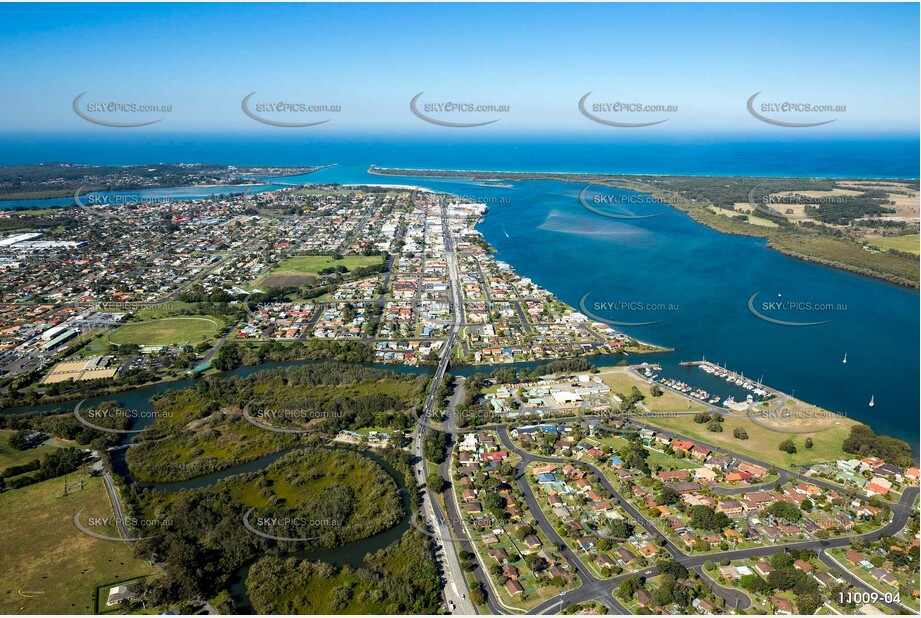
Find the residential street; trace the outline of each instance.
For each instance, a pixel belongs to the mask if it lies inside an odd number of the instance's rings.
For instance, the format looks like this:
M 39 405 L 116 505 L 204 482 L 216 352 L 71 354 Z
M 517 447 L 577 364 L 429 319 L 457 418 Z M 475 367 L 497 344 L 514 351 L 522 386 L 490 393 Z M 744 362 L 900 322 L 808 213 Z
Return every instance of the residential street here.
M 690 555 L 686 554 L 668 540 L 634 507 L 630 504 L 593 464 L 583 461 L 577 462 L 595 473 L 602 487 L 617 499 L 617 503 L 654 538 L 664 540 L 664 547 L 677 561 L 690 570 L 694 570 L 711 590 L 726 601 L 727 606 L 744 610 L 751 606 L 751 599 L 742 591 L 721 586 L 703 572 L 702 565 L 708 561 L 735 560 L 760 556 L 769 556 L 785 549 L 796 550 L 808 549 L 820 553 L 829 548 L 849 546 L 854 537 L 843 537 L 826 540 L 816 540 L 772 545 L 756 548 Z M 554 542 L 562 543 L 552 526 L 542 512 L 523 474 L 524 468 L 531 462 L 573 463 L 571 459 L 538 456 L 518 448 L 512 441 L 507 426 L 494 426 L 504 447 L 522 458 L 519 468 L 518 482 L 529 508 L 543 529 Z M 597 598 L 604 600 L 626 575 L 607 580 L 599 580 L 585 573 L 586 570 L 576 558 L 583 584 L 579 589 L 565 594 L 564 598 L 570 604 Z M 912 505 L 918 493 L 918 488 L 908 488 L 903 493 L 899 503 L 891 505 L 893 520 L 878 530 L 858 537 L 876 541 L 882 536 L 895 534 L 905 526 L 912 512 Z M 560 601 L 553 600 L 536 607 L 533 613 L 542 613 Z M 567 547 L 563 553 L 571 563 L 575 557 Z

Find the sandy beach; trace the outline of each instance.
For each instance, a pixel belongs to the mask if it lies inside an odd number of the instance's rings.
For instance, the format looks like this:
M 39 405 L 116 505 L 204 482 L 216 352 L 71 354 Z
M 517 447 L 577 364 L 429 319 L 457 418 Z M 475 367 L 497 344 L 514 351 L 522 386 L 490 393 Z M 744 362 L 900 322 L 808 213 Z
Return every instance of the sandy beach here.
M 360 183 L 344 184 L 343 186 L 347 186 L 351 187 L 360 186 L 369 186 L 385 188 L 389 188 L 403 190 L 410 190 L 431 193 L 435 193 L 432 190 L 419 186 L 392 184 Z

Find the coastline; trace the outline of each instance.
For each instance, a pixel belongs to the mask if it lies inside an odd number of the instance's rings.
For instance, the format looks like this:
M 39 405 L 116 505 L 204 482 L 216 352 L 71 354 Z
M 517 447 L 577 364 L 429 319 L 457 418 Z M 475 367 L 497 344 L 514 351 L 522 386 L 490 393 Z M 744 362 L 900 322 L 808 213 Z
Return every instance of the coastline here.
M 402 190 L 415 191 L 429 193 L 436 193 L 433 190 L 420 186 L 396 184 L 384 184 L 376 183 L 372 184 L 368 183 L 349 183 L 341 185 L 348 187 L 361 187 L 366 186 Z
M 644 356 L 655 354 L 670 353 L 675 352 L 675 348 L 665 347 L 643 341 L 632 336 L 627 335 L 640 346 L 643 346 L 651 349 L 630 350 L 629 352 L 612 351 L 608 352 L 594 352 L 590 354 L 582 354 L 577 357 L 582 358 L 590 358 L 596 356 L 610 357 L 611 356 L 620 356 L 624 357 L 634 354 Z M 457 363 L 458 366 L 506 366 L 513 365 L 516 363 Z M 484 243 L 488 246 L 490 257 L 496 253 L 496 249 L 481 236 Z M 558 296 L 550 289 L 546 290 L 556 299 L 560 302 Z M 482 221 L 482 218 L 478 218 L 473 226 L 474 230 Z M 572 310 L 582 313 L 578 308 L 572 307 L 565 303 Z M 591 322 L 592 320 L 591 316 L 584 316 Z M 543 359 L 547 362 L 551 362 L 555 359 Z M 513 265 L 511 270 L 517 274 Z M 451 194 L 447 194 L 457 198 L 458 196 Z
M 601 347 L 599 351 L 592 351 L 581 353 L 573 357 L 585 358 L 592 362 L 592 357 L 597 357 L 596 361 L 604 364 L 615 363 L 619 360 L 623 359 L 627 362 L 632 362 L 628 355 L 611 352 Z M 535 361 L 521 360 L 507 362 L 491 362 L 483 363 L 469 362 L 463 363 L 455 362 L 457 367 L 482 368 L 487 367 L 496 368 L 523 365 L 527 365 Z M 675 350 L 672 348 L 653 346 L 657 349 L 643 350 L 634 350 L 633 352 L 641 355 L 641 359 L 645 359 L 647 354 L 664 354 Z M 399 368 L 402 364 L 383 361 L 378 361 L 389 367 Z M 437 192 L 452 195 L 451 191 L 458 191 L 450 188 L 446 190 L 442 189 Z M 482 220 L 478 220 L 473 227 L 477 228 Z M 636 339 L 637 343 L 641 345 L 647 343 Z M 661 342 L 667 344 L 679 339 L 673 339 L 670 341 Z M 361 185 L 368 185 L 368 183 L 363 183 L 359 182 L 354 184 Z M 420 368 L 425 368 L 425 363 L 420 363 Z M 58 403 L 57 401 L 51 402 L 44 401 L 41 403 Z M 119 388 L 112 392 L 122 391 L 124 389 Z M 843 409 L 845 408 L 835 406 L 834 409 Z M 553 292 L 548 286 L 547 290 L 552 294 Z M 552 359 L 541 359 L 547 362 Z M 488 174 L 493 177 L 496 174 Z M 655 359 L 648 359 L 652 362 Z
M 241 169 L 286 171 L 293 172 L 282 176 L 262 177 L 242 172 L 237 184 L 230 184 L 218 182 L 193 182 L 176 185 L 170 184 L 153 184 L 145 185 L 138 182 L 128 183 L 124 186 L 115 188 L 100 186 L 77 186 L 72 188 L 51 190 L 0 194 L 0 211 L 13 209 L 17 207 L 4 204 L 4 202 L 24 201 L 29 202 L 40 202 L 73 197 L 76 190 L 83 195 L 96 192 L 115 193 L 127 193 L 147 191 L 167 190 L 181 188 L 209 189 L 226 188 L 234 189 L 267 184 L 265 178 L 282 181 L 289 178 L 296 178 L 313 174 L 317 172 L 337 166 L 337 162 L 319 166 L 238 166 L 224 165 L 227 171 Z M 26 206 L 36 208 L 52 208 L 59 205 L 30 204 Z M 96 166 L 107 169 L 120 166 Z M 0 172 L 6 166 L 0 166 Z
M 765 176 L 717 174 L 671 174 L 646 172 L 642 173 L 580 172 L 552 170 L 544 171 L 449 169 L 439 168 L 388 168 L 371 164 L 365 172 L 375 175 L 419 176 L 448 179 L 457 178 L 468 178 L 489 182 L 500 182 L 504 180 L 511 180 L 510 176 L 552 176 L 564 181 L 571 181 L 567 177 L 638 177 L 659 178 L 676 177 L 699 178 L 726 178 L 730 177 L 747 178 L 784 179 L 839 180 L 843 181 L 868 180 L 879 182 L 884 181 L 918 181 L 921 177 L 917 176 L 867 176 L 825 175 L 817 176 L 803 175 Z
M 685 213 L 696 222 L 720 233 L 767 239 L 767 247 L 792 258 L 884 281 L 904 287 L 919 289 L 921 285 L 917 276 L 911 279 L 893 273 L 875 269 L 871 266 L 832 258 L 828 255 L 838 250 L 857 254 L 863 258 L 874 255 L 867 252 L 858 244 L 850 240 L 825 236 L 794 233 L 778 228 L 766 228 L 754 225 L 738 224 L 727 217 L 712 213 L 705 207 L 690 201 L 672 192 L 664 191 L 650 185 L 638 182 L 632 183 L 627 182 L 624 188 L 649 195 L 661 202 Z M 885 260 L 889 254 L 879 253 L 880 260 Z M 811 248 L 813 253 L 802 251 Z
M 761 238 L 766 239 L 768 247 L 789 257 L 915 289 L 921 288 L 917 258 L 905 258 L 888 252 L 870 253 L 855 241 L 789 227 L 768 228 L 741 222 L 714 213 L 708 209 L 712 204 L 698 202 L 652 184 L 656 179 L 675 178 L 699 179 L 710 178 L 758 179 L 745 176 L 678 176 L 643 174 L 605 174 L 566 172 L 510 172 L 426 169 L 382 168 L 372 165 L 366 173 L 383 176 L 398 176 L 449 179 L 530 181 L 545 180 L 620 188 L 648 195 L 668 206 L 685 213 L 696 222 L 720 233 Z M 859 178 L 876 182 L 884 180 L 916 180 L 891 178 Z M 811 180 L 854 180 L 854 178 L 815 178 Z M 806 178 L 792 179 L 778 177 L 771 180 L 807 180 Z

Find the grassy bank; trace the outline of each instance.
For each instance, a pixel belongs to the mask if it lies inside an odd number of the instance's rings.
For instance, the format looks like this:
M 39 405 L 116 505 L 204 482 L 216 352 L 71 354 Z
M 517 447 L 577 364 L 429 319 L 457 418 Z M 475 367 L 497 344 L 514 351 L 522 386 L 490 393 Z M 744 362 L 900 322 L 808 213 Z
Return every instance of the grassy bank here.
M 841 447 L 843 440 L 848 437 L 851 427 L 857 423 L 841 416 L 830 423 L 824 418 L 820 424 L 814 425 L 814 431 L 801 419 L 797 419 L 798 426 L 784 427 L 781 422 L 776 422 L 774 430 L 770 429 L 761 421 L 756 422 L 750 418 L 726 417 L 722 424 L 724 430 L 718 433 L 707 431 L 707 424 L 697 424 L 692 415 L 666 418 L 662 417 L 649 417 L 641 419 L 646 424 L 666 429 L 674 433 L 694 439 L 785 468 L 852 458 L 853 455 L 844 452 Z M 797 448 L 797 453 L 791 454 L 779 450 L 778 445 L 791 438 Z M 734 438 L 733 433 L 736 428 L 743 428 L 749 437 L 746 441 Z M 812 438 L 813 448 L 805 448 L 805 438 Z
M 884 237 L 869 239 L 869 244 L 880 249 L 885 250 L 893 249 L 918 255 L 921 251 L 919 247 L 919 241 L 918 236 L 912 235 L 902 235 L 900 236 Z
M 110 583 L 152 574 L 155 568 L 135 558 L 131 544 L 96 539 L 79 531 L 73 524 L 74 514 L 84 508 L 81 520 L 85 522 L 91 517 L 106 518 L 114 517 L 101 477 L 90 477 L 85 471 L 67 476 L 69 491 L 65 497 L 63 479 L 55 478 L 27 487 L 0 494 L 0 525 L 4 533 L 0 545 L 3 567 L 0 577 L 0 612 L 7 614 L 55 614 L 94 613 L 93 595 L 96 588 Z M 93 531 L 103 534 L 118 536 L 113 524 L 107 528 L 96 526 Z
M 14 466 L 18 466 L 26 464 L 34 460 L 42 460 L 50 452 L 54 450 L 54 447 L 44 444 L 22 451 L 12 448 L 9 444 L 9 437 L 18 432 L 14 430 L 0 430 L 0 472 Z
M 629 373 L 626 368 L 613 368 L 604 370 L 598 374 L 604 384 L 611 388 L 614 393 L 629 395 L 633 387 L 637 388 L 645 397 L 641 404 L 649 411 L 658 412 L 676 411 L 685 412 L 697 412 L 706 411 L 706 406 L 662 388 L 662 395 L 658 397 L 653 397 L 651 391 L 651 385 Z

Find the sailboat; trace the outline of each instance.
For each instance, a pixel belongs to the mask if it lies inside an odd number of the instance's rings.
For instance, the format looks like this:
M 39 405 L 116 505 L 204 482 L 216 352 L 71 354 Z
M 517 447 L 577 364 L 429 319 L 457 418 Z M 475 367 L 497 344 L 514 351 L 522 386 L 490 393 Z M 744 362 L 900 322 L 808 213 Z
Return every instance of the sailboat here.
M 842 363 L 845 364 L 847 363 L 847 353 L 845 353 L 844 356 Z
M 869 403 L 869 407 L 874 407 L 875 405 L 874 396 L 871 396 L 871 399 Z

